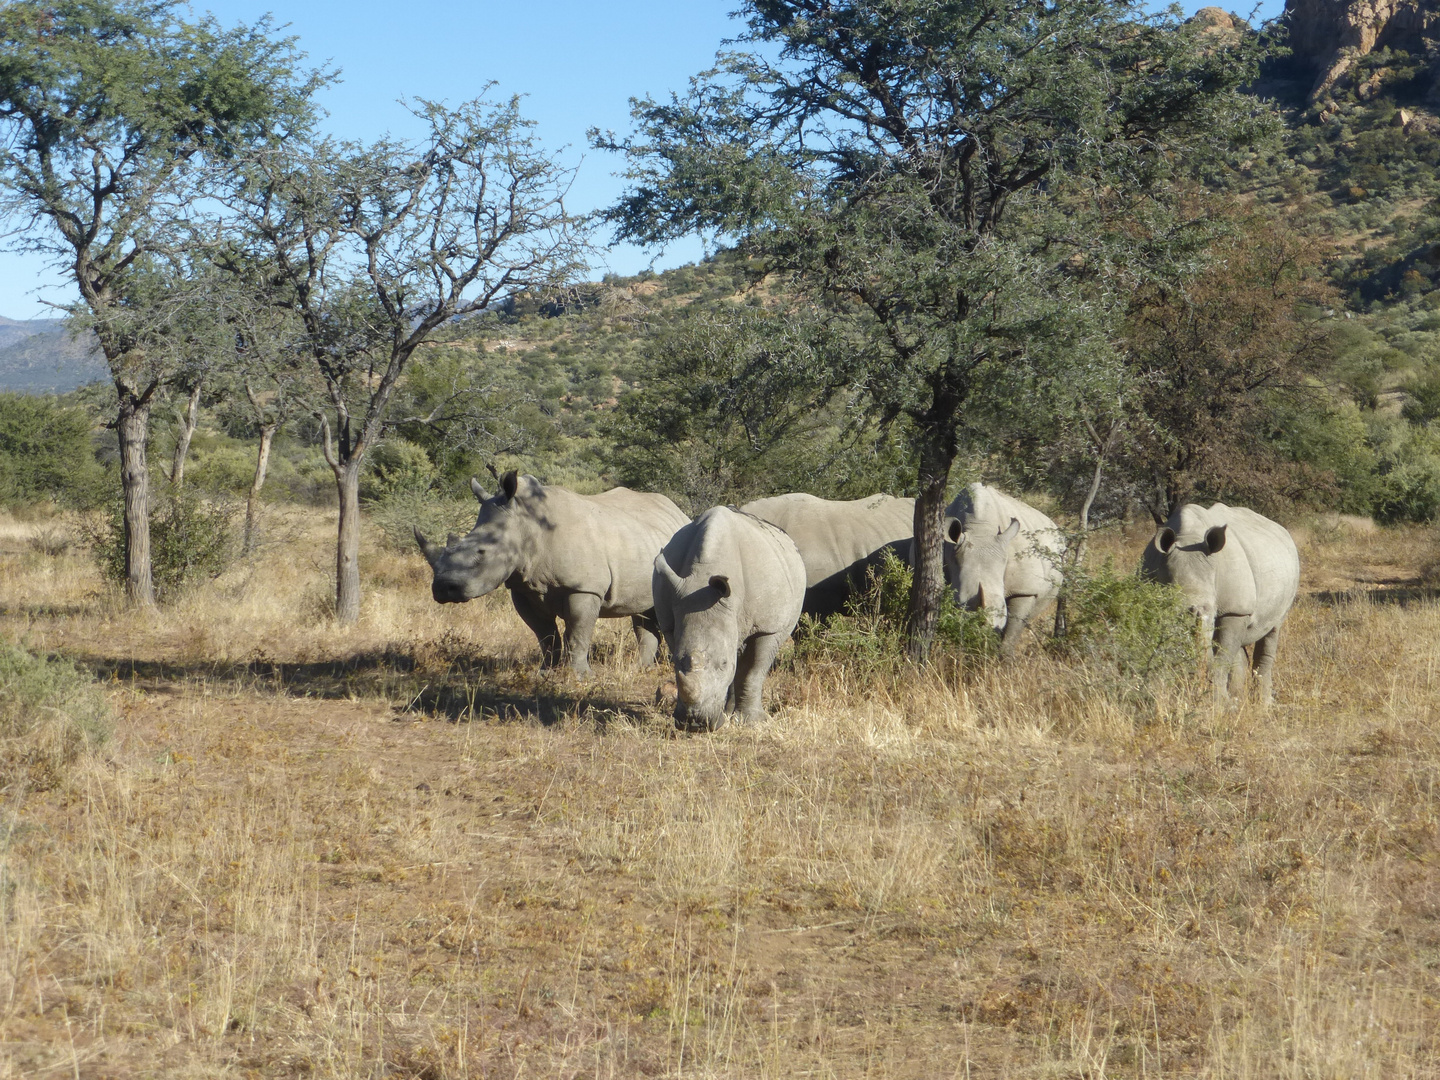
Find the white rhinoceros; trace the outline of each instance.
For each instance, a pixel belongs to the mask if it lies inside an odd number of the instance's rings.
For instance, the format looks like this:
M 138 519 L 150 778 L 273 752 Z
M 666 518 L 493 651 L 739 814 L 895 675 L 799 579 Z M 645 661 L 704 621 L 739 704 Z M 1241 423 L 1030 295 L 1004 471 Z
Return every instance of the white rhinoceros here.
M 462 603 L 487 594 L 503 584 L 509 588 L 516 611 L 540 642 L 543 666 L 554 666 L 564 657 L 576 674 L 588 673 L 590 645 L 596 618 L 631 617 L 643 667 L 654 662 L 658 645 L 650 580 L 655 555 L 689 519 L 665 496 L 618 488 L 587 497 L 511 471 L 502 476 L 500 492 L 489 496 L 473 478 L 470 485 L 481 506 L 474 529 L 463 537 L 450 536 L 442 549 L 415 530 L 416 541 L 433 570 L 432 595 L 439 603 Z M 565 622 L 563 649 L 556 618 Z
M 1272 677 L 1280 626 L 1295 601 L 1299 583 L 1299 555 L 1292 537 L 1283 526 L 1250 510 L 1217 503 L 1207 509 L 1195 503 L 1178 506 L 1145 549 L 1141 574 L 1150 579 L 1179 586 L 1212 642 L 1215 658 L 1211 672 L 1218 699 L 1243 690 L 1247 672 L 1242 649 L 1252 645 L 1252 663 L 1261 681 L 1261 698 L 1267 705 L 1272 700 Z
M 794 540 L 806 567 L 806 587 L 803 612 L 819 619 L 841 612 L 852 595 L 865 587 L 869 570 L 878 564 L 887 549 L 908 562 L 911 557 L 913 530 L 914 500 L 879 494 L 851 501 L 829 501 L 804 493 L 791 493 L 753 501 L 740 509 L 782 529 Z
M 792 539 L 779 528 L 749 514 L 718 505 L 678 531 L 654 560 L 652 582 L 656 619 L 667 642 L 677 677 L 676 727 L 693 731 L 714 731 L 723 725 L 728 698 L 746 723 L 763 717 L 762 687 L 780 647 L 799 620 L 805 590 L 806 568 Z
M 1052 519 L 1029 505 L 981 483 L 973 483 L 959 493 L 948 507 L 944 533 L 953 546 L 946 549 L 947 573 L 959 603 L 970 610 L 984 610 L 1001 636 L 1001 655 L 1013 655 L 1025 627 L 1057 596 L 1062 580 L 1060 562 L 1064 547 L 1063 535 Z

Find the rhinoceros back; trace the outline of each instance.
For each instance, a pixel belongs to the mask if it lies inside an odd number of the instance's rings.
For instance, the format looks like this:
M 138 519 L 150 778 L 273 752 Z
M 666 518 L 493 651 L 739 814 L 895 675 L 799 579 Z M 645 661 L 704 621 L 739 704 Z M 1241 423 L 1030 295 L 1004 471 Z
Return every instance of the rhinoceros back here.
M 914 500 L 878 494 L 851 501 L 824 500 L 805 493 L 793 493 L 752 501 L 740 509 L 782 529 L 794 542 L 806 567 L 805 613 L 822 618 L 841 611 L 849 597 L 863 585 L 868 571 L 887 548 L 908 561 L 913 530 Z
M 529 512 L 538 526 L 527 576 L 565 588 L 597 593 L 602 599 L 602 616 L 640 615 L 652 606 L 651 576 L 655 555 L 688 519 L 667 497 L 618 487 L 596 495 L 580 495 L 562 488 L 545 486 Z

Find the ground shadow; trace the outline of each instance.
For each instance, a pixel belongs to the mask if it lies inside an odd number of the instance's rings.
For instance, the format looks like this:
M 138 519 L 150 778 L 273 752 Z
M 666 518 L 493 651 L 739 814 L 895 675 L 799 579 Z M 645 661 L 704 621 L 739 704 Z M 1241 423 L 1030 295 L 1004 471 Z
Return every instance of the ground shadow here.
M 1328 590 L 1309 593 L 1310 598 L 1325 606 L 1336 606 L 1358 602 L 1405 607 L 1415 604 L 1433 602 L 1440 599 L 1440 588 L 1414 585 L 1398 585 L 1385 587 L 1360 587 L 1344 590 Z
M 583 685 L 556 685 L 546 676 L 510 661 L 484 656 L 454 659 L 439 667 L 398 648 L 360 652 L 343 658 L 311 662 L 284 662 L 262 659 L 238 662 L 155 660 L 71 654 L 61 657 L 93 672 L 103 682 L 128 683 L 152 692 L 172 691 L 189 684 L 217 684 L 240 691 L 329 700 L 348 700 L 365 697 L 387 701 L 401 714 L 430 716 L 455 722 L 488 721 L 555 724 L 572 717 L 582 717 L 602 728 L 614 723 L 640 724 L 654 720 L 655 712 L 641 700 L 590 691 Z M 569 677 L 556 674 L 556 684 Z
M 523 693 L 478 683 L 473 685 L 443 685 L 423 687 L 410 702 L 397 707 L 400 711 L 446 719 L 454 723 L 485 722 L 516 723 L 537 722 L 548 728 L 568 718 L 582 718 L 602 731 L 614 724 L 634 726 L 655 722 L 657 713 L 639 701 L 606 695 L 549 690 L 533 693 Z

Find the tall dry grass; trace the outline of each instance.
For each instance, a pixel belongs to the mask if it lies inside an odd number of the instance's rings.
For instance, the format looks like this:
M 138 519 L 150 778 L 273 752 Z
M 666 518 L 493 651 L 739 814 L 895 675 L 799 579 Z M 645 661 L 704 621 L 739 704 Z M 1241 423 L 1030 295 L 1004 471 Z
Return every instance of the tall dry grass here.
M 342 631 L 325 616 L 328 521 L 294 510 L 279 543 L 173 608 L 137 620 L 103 592 L 78 551 L 44 551 L 21 523 L 0 521 L 0 597 L 6 634 L 80 658 L 109 679 L 116 737 L 54 790 L 6 805 L 0 920 L 0 1075 L 609 1076 L 1391 1077 L 1436 1075 L 1438 920 L 1440 607 L 1422 582 L 1431 542 L 1420 530 L 1363 533 L 1321 522 L 1300 532 L 1307 587 L 1283 638 L 1274 709 L 1213 710 L 1200 679 L 1121 699 L 1106 673 L 1028 653 L 1017 662 L 866 679 L 838 664 L 786 665 L 771 678 L 769 720 L 709 737 L 675 737 L 664 713 L 664 673 L 637 672 L 621 625 L 604 630 L 595 679 L 535 672 L 535 643 L 500 599 L 453 609 L 431 604 L 421 560 L 366 547 L 367 603 L 361 626 Z M 1111 537 L 1098 549 L 1132 559 L 1144 536 Z

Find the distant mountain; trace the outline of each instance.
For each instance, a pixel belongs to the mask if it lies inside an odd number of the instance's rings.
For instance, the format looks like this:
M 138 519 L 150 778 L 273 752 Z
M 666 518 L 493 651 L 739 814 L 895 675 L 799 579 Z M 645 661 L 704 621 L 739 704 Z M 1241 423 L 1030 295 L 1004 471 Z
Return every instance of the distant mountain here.
M 108 370 L 92 339 L 75 339 L 70 336 L 62 319 L 44 319 L 21 321 L 0 317 L 0 390 L 30 393 L 62 393 L 108 376 Z

